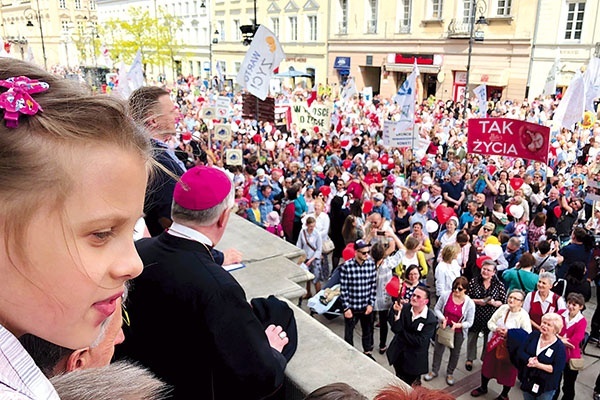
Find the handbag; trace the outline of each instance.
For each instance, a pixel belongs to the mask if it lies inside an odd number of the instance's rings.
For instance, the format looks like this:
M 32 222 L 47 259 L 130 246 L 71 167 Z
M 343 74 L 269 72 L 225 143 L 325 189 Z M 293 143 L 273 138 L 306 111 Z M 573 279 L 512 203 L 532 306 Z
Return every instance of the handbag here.
M 509 358 L 509 355 L 507 347 L 505 338 L 499 335 L 498 333 L 494 332 L 492 336 L 488 342 L 486 350 L 489 352 L 495 351 L 495 355 L 498 360 L 505 360 Z M 505 324 L 508 317 L 508 310 L 504 319 Z
M 570 369 L 575 371 L 579 371 L 584 369 L 584 359 L 582 358 L 571 358 L 569 361 L 569 367 Z
M 448 327 L 443 329 L 440 325 L 438 328 L 436 333 L 437 337 L 437 342 L 441 344 L 450 349 L 454 349 L 454 330 Z
M 335 246 L 331 238 L 328 237 L 323 241 L 322 246 L 322 254 L 328 254 L 334 251 L 335 247 Z

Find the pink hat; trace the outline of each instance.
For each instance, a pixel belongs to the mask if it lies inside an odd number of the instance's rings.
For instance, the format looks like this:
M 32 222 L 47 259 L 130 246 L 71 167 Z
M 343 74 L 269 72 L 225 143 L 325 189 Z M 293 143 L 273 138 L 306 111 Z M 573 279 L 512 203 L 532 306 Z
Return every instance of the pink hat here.
M 215 168 L 202 166 L 197 166 L 184 173 L 175 187 L 173 197 L 174 201 L 180 206 L 189 210 L 207 210 L 217 205 L 223 201 L 231 191 L 232 183 L 226 174 L 220 170 Z

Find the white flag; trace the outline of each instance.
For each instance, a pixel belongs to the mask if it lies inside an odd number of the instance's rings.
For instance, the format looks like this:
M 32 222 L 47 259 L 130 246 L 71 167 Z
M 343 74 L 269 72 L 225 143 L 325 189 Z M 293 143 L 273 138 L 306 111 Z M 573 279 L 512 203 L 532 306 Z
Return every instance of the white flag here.
M 417 78 L 419 75 L 419 70 L 415 60 L 413 69 L 411 73 L 400 87 L 397 94 L 393 99 L 397 103 L 400 110 L 399 119 L 400 123 L 398 129 L 399 132 L 412 131 L 414 124 L 415 102 L 417 87 Z
M 543 96 L 547 96 L 556 94 L 556 81 L 559 70 L 560 64 L 560 60 L 558 55 L 555 60 L 548 73 L 543 91 Z
M 583 76 L 585 88 L 585 99 L 584 106 L 585 110 L 594 111 L 593 99 L 600 97 L 600 58 L 596 57 L 592 57 L 589 62 L 586 70 Z
M 141 50 L 138 50 L 131 66 L 127 74 L 127 79 L 131 92 L 132 92 L 138 88 L 142 87 L 144 83 L 144 77 Z
M 560 126 L 570 130 L 572 130 L 574 124 L 580 122 L 583 116 L 584 111 L 585 87 L 583 76 L 579 71 L 576 71 L 575 75 L 571 81 L 554 114 L 553 118 Z
M 479 106 L 479 110 L 478 115 L 481 119 L 487 116 L 487 93 L 486 86 L 484 83 L 473 89 L 473 91 L 477 98 Z
M 216 69 L 218 80 L 218 89 L 221 90 L 222 83 L 224 82 L 224 76 L 221 62 L 217 61 L 216 65 Z
M 251 44 L 242 63 L 241 67 L 237 76 L 237 82 L 252 94 L 260 99 L 264 101 L 268 93 L 270 80 L 274 74 L 273 72 L 285 57 L 285 55 L 277 37 L 267 28 L 263 25 L 260 25 L 254 36 Z
M 121 97 L 123 99 L 127 99 L 132 92 L 133 91 L 130 87 L 128 80 L 128 70 L 126 64 L 121 60 L 118 70 L 117 84 L 111 94 L 117 96 Z
M 343 102 L 345 103 L 355 95 L 357 94 L 356 84 L 355 83 L 354 78 L 350 77 L 348 77 L 346 84 L 342 90 L 341 96 L 340 96 Z

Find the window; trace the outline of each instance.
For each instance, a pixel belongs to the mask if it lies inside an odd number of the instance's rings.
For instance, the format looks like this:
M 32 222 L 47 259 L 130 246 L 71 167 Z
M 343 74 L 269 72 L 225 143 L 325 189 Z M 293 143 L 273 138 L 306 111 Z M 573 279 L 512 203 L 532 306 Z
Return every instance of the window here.
M 62 20 L 61 23 L 61 30 L 63 35 L 68 35 L 69 33 L 71 24 L 70 23 L 68 20 Z
M 368 15 L 369 19 L 367 21 L 367 32 L 370 33 L 377 33 L 377 4 L 378 0 L 368 0 L 369 11 Z
M 84 25 L 82 21 L 77 21 L 77 33 L 81 36 L 83 36 L 84 32 Z
M 221 41 L 225 41 L 226 36 L 225 35 L 225 24 L 223 20 L 219 21 L 218 22 L 219 40 Z
M 81 6 L 81 0 L 76 0 L 74 1 L 75 9 L 79 9 L 83 8 Z
M 402 33 L 409 33 L 411 24 L 411 12 L 412 0 L 400 0 L 399 32 Z
M 463 23 L 468 24 L 470 23 L 471 10 L 472 6 L 472 1 L 470 0 L 463 0 Z
M 582 28 L 585 8 L 585 2 L 573 2 L 568 4 L 567 19 L 565 29 L 565 40 L 577 40 L 581 39 Z
M 59 8 L 62 9 L 66 9 L 66 0 L 59 0 Z
M 237 75 L 239 73 L 241 66 L 241 62 L 234 62 L 235 74 Z
M 347 34 L 348 20 L 348 0 L 339 0 L 339 3 L 341 11 L 341 21 L 339 22 L 339 26 L 338 33 L 341 34 Z
M 317 16 L 308 16 L 309 32 L 309 41 L 317 41 L 318 34 L 317 27 Z
M 297 17 L 289 17 L 289 25 L 290 29 L 289 34 L 289 40 L 292 41 L 296 41 L 298 40 L 298 36 L 297 34 L 298 30 L 297 21 Z
M 96 8 L 96 0 L 90 0 L 89 3 L 89 9 L 91 10 L 95 10 Z
M 510 16 L 511 14 L 511 6 L 512 0 L 498 0 L 497 15 L 500 16 Z
M 432 0 L 431 3 L 431 18 L 434 19 L 442 19 L 443 0 Z
M 278 17 L 272 17 L 271 20 L 272 30 L 275 36 L 278 37 L 279 37 L 280 27 L 280 22 Z
M 233 20 L 233 26 L 234 32 L 233 34 L 234 40 L 239 41 L 241 40 L 240 21 L 240 20 L 235 19 L 237 20 Z

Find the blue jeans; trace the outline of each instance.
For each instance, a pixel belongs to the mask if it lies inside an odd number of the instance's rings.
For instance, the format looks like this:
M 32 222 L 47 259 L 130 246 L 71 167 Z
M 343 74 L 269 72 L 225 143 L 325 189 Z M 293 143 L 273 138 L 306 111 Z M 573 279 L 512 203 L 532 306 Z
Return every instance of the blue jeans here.
M 537 395 L 535 395 L 525 392 L 523 392 L 523 399 L 526 400 L 551 400 L 553 397 L 555 390 L 551 390 Z

